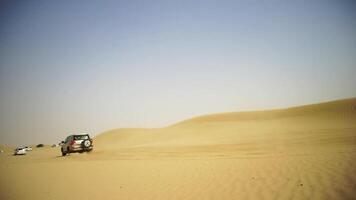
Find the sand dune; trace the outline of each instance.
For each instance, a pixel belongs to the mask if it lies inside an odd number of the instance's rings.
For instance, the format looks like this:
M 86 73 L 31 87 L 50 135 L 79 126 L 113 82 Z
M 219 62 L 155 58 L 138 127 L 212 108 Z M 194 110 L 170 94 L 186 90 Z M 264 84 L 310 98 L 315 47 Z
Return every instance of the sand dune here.
M 199 117 L 184 121 L 166 128 L 156 129 L 118 129 L 109 131 L 98 136 L 95 141 L 97 146 L 102 149 L 131 148 L 140 148 L 144 147 L 161 148 L 168 147 L 166 148 L 193 147 L 209 146 L 217 148 L 221 147 L 233 147 L 238 148 L 253 145 L 263 148 L 289 148 L 299 145 L 305 146 L 326 145 L 333 145 L 339 143 L 343 145 L 347 143 L 354 144 L 355 140 L 356 118 L 356 98 L 332 102 L 278 110 L 218 114 Z
M 59 148 L 49 148 L 35 149 L 26 156 L 16 157 L 6 153 L 0 156 L 0 199 L 64 199 L 70 196 L 83 199 L 356 199 L 356 162 L 356 98 L 325 103 L 277 110 L 216 114 L 193 118 L 161 129 L 115 129 L 99 135 L 94 139 L 95 150 L 89 154 L 74 154 L 61 158 Z

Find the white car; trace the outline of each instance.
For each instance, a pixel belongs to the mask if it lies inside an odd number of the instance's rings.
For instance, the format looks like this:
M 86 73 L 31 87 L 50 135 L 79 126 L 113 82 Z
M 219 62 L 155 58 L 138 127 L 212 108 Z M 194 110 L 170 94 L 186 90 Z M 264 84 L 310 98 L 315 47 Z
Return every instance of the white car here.
M 15 155 L 26 155 L 26 151 L 27 152 L 25 148 L 19 147 L 21 148 L 16 148 L 14 154 Z

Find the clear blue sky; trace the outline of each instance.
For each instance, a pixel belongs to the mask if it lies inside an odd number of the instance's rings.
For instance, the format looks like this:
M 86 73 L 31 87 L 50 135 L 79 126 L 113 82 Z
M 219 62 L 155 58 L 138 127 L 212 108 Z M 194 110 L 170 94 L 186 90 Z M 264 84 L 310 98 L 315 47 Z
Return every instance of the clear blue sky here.
M 86 131 L 97 134 L 105 130 L 121 127 L 162 127 L 193 116 L 209 113 L 277 108 L 352 97 L 356 97 L 356 4 L 352 1 L 279 0 L 213 1 L 150 1 L 29 1 L 0 1 L 0 143 L 16 144 L 49 143 L 58 142 L 71 132 Z

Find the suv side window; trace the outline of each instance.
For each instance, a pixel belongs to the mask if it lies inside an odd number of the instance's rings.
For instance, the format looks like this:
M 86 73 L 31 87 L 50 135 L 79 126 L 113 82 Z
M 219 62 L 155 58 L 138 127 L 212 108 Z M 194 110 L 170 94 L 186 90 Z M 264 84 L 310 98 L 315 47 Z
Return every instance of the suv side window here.
M 70 141 L 70 137 L 72 136 L 68 136 L 65 141 L 66 144 L 68 141 Z

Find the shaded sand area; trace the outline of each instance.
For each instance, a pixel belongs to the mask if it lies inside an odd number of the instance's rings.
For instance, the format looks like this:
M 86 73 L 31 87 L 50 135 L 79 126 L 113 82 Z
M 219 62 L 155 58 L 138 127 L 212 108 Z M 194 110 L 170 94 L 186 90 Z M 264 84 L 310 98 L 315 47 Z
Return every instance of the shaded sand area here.
M 95 150 L 91 153 L 75 154 L 65 157 L 60 157 L 60 149 L 47 147 L 35 149 L 26 156 L 11 156 L 9 150 L 0 156 L 0 199 L 66 199 L 70 197 L 82 199 L 356 199 L 356 98 L 325 103 L 279 110 L 217 114 L 199 117 L 184 121 L 169 127 L 158 129 L 117 129 L 98 135 L 94 140 Z

